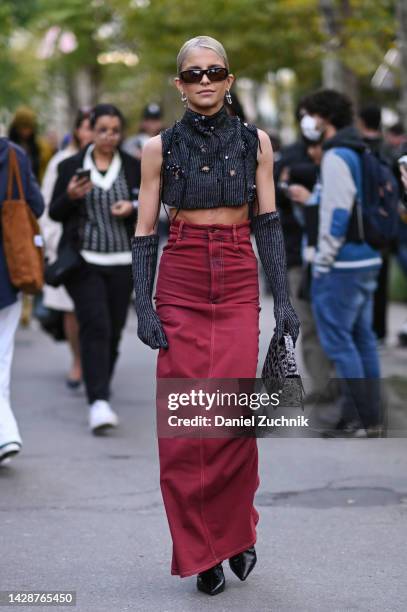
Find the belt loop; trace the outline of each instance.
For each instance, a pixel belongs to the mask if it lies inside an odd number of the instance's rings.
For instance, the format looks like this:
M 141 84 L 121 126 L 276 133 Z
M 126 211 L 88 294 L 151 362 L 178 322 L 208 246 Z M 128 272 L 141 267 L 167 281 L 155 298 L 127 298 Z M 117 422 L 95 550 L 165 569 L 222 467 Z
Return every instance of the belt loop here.
M 181 220 L 180 223 L 178 230 L 178 233 L 176 241 L 178 242 L 180 241 L 182 237 L 182 233 L 184 222 L 185 221 Z
M 238 237 L 237 233 L 236 224 L 233 224 L 233 236 L 234 248 L 237 249 L 238 249 Z

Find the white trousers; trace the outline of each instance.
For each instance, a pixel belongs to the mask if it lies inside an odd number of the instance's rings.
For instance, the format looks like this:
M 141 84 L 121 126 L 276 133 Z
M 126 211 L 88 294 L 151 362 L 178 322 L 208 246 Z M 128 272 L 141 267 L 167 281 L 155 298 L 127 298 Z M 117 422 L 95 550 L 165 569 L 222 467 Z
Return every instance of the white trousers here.
M 16 420 L 11 409 L 10 400 L 10 381 L 11 369 L 14 347 L 15 335 L 20 318 L 22 305 L 20 298 L 17 302 L 5 308 L 0 309 L 0 448 L 6 444 L 13 442 L 22 443 Z

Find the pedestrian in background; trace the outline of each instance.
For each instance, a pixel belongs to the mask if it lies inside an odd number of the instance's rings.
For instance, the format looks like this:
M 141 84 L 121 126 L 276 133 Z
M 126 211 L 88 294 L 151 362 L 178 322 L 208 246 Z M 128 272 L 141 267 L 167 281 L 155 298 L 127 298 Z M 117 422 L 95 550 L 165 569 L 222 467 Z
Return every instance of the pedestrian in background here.
M 382 134 L 381 121 L 381 107 L 375 104 L 370 104 L 365 106 L 359 111 L 358 118 L 358 127 L 362 137 L 366 145 L 382 162 L 387 164 L 392 169 L 394 165 L 391 151 L 385 142 Z M 387 247 L 380 250 L 382 262 L 378 277 L 378 283 L 374 296 L 373 319 L 373 328 L 378 339 L 384 343 L 387 335 L 387 318 L 389 277 L 390 265 L 390 248 Z
M 335 391 L 330 382 L 333 367 L 332 363 L 323 350 L 318 334 L 310 297 L 311 285 L 311 267 L 317 245 L 320 196 L 321 191 L 320 170 L 322 155 L 322 144 L 319 137 L 315 142 L 307 140 L 307 154 L 312 160 L 312 164 L 306 161 L 301 163 L 294 163 L 288 170 L 286 191 L 291 201 L 294 216 L 302 228 L 303 232 L 300 245 L 302 265 L 294 265 L 288 268 L 288 274 L 293 305 L 301 320 L 301 351 L 305 366 L 312 385 L 310 391 L 307 395 L 307 403 L 328 403 L 334 399 Z
M 160 105 L 156 103 L 150 103 L 144 108 L 140 125 L 139 132 L 135 135 L 128 137 L 124 142 L 123 147 L 124 151 L 138 159 L 141 159 L 143 147 L 150 138 L 159 134 L 163 130 L 162 115 L 162 111 Z
M 290 293 L 294 307 L 301 321 L 301 350 L 303 359 L 311 385 L 307 398 L 308 403 L 332 401 L 332 389 L 327 386 L 332 368 L 331 363 L 325 354 L 320 343 L 311 306 L 309 293 L 310 273 L 310 254 L 315 247 L 317 234 L 319 195 L 320 190 L 319 169 L 322 155 L 321 146 L 321 133 L 316 127 L 315 120 L 305 113 L 301 99 L 296 110 L 296 116 L 301 132 L 300 138 L 294 143 L 282 149 L 279 159 L 275 166 L 274 176 L 276 183 L 276 202 L 281 216 L 286 252 Z
M 323 156 L 321 168 L 321 192 L 317 252 L 314 259 L 312 293 L 313 308 L 320 340 L 327 355 L 335 364 L 338 377 L 344 381 L 344 412 L 336 428 L 352 432 L 363 426 L 369 435 L 380 434 L 380 370 L 376 337 L 372 328 L 373 318 L 373 297 L 381 264 L 380 253 L 363 240 L 363 234 L 359 225 L 356 204 L 357 196 L 362 197 L 361 188 L 354 180 L 350 163 L 361 169 L 360 157 L 366 146 L 353 124 L 353 106 L 347 97 L 333 90 L 321 90 L 307 97 L 302 103 L 308 114 L 316 119 L 317 125 L 323 136 Z M 353 379 L 369 379 L 366 384 L 352 383 Z
M 54 152 L 48 142 L 43 138 L 38 135 L 38 127 L 36 113 L 30 108 L 26 106 L 20 106 L 16 111 L 11 123 L 9 130 L 9 140 L 20 146 L 27 154 L 30 160 L 33 172 L 39 183 L 41 184 L 47 165 Z
M 403 124 L 400 122 L 396 122 L 395 124 L 387 128 L 384 133 L 384 140 L 393 159 L 396 162 L 401 155 L 406 145 L 407 141 L 407 136 L 405 132 Z
M 50 218 L 63 223 L 63 232 L 58 252 L 71 248 L 79 260 L 64 284 L 73 301 L 80 328 L 80 340 L 82 369 L 89 405 L 89 426 L 94 433 L 117 426 L 118 419 L 109 402 L 111 381 L 118 354 L 120 339 L 126 320 L 132 287 L 130 235 L 134 232 L 140 182 L 140 162 L 120 149 L 124 121 L 121 112 L 112 104 L 98 104 L 91 113 L 90 121 L 93 132 L 93 144 L 58 165 L 58 176 L 50 206 Z M 78 175 L 78 168 L 82 173 L 82 177 Z
M 90 110 L 79 110 L 75 120 L 71 143 L 65 148 L 55 154 L 48 164 L 42 184 L 42 192 L 45 204 L 45 210 L 40 220 L 41 229 L 45 243 L 45 255 L 49 264 L 54 263 L 57 257 L 57 249 L 62 233 L 62 225 L 50 219 L 49 214 L 49 206 L 57 178 L 57 167 L 65 159 L 69 158 L 92 142 L 93 134 L 90 124 Z M 72 364 L 66 380 L 68 387 L 75 388 L 80 385 L 82 376 L 79 341 L 79 326 L 74 310 L 74 303 L 63 286 L 55 287 L 44 285 L 43 292 L 43 303 L 45 307 L 63 312 L 63 329 L 72 354 Z
M 20 295 L 16 289 L 11 283 L 7 267 L 2 238 L 2 232 L 0 229 L 0 464 L 20 451 L 22 446 L 22 441 L 18 426 L 10 404 L 10 382 L 11 366 L 13 355 L 15 334 L 20 317 L 22 304 Z M 21 148 L 11 143 L 5 138 L 0 138 L 0 212 L 7 193 L 9 148 L 13 147 L 16 153 L 22 181 L 22 185 L 26 201 L 37 218 L 43 213 L 44 205 L 40 190 L 32 171 L 29 158 Z M 14 185 L 13 197 L 17 197 L 17 186 Z
M 400 217 L 398 241 L 398 249 L 397 254 L 399 264 L 406 278 L 407 278 L 407 145 L 401 151 L 401 156 L 398 162 L 400 177 L 399 177 L 401 186 L 402 202 L 400 206 Z M 403 323 L 403 324 L 398 334 L 398 338 L 402 347 L 407 347 L 407 321 Z

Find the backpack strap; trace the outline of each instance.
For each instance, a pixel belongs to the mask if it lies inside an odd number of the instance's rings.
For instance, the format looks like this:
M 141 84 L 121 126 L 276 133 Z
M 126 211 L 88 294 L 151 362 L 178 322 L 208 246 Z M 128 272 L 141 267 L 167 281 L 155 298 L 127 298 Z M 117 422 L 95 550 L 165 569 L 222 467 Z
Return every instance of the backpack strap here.
M 362 172 L 360 155 L 353 150 L 349 148 L 342 147 L 338 147 L 334 149 L 335 154 L 345 161 L 351 171 L 352 177 L 356 187 L 357 195 L 356 197 L 361 205 L 363 201 L 363 187 Z
M 356 189 L 356 196 L 352 212 L 351 225 L 352 226 L 356 225 L 359 239 L 364 242 L 365 240 L 365 232 L 363 220 L 363 181 L 361 157 L 357 152 L 352 149 L 345 147 L 338 147 L 333 149 L 336 155 L 345 161 L 350 170 Z

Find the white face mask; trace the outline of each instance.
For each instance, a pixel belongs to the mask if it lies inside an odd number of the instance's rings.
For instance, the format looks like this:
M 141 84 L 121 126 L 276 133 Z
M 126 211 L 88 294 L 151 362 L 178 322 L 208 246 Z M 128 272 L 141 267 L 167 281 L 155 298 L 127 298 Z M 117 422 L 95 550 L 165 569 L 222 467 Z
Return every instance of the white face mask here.
M 302 117 L 300 124 L 301 131 L 304 137 L 314 142 L 319 141 L 322 135 L 322 131 L 318 128 L 317 121 L 315 118 L 307 114 Z

